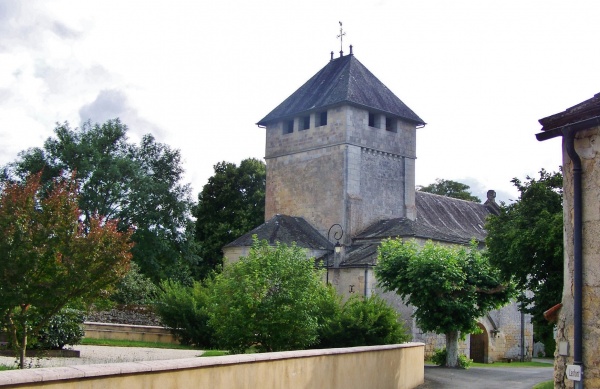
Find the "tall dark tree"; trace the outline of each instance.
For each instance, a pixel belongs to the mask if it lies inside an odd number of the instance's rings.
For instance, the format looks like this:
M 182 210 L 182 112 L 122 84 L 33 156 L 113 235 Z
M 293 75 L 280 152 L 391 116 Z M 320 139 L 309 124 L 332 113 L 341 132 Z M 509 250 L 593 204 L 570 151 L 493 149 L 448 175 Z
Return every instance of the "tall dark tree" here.
M 209 178 L 208 182 L 198 196 L 198 203 L 193 212 L 196 219 L 196 240 L 201 246 L 201 255 L 206 271 L 210 271 L 223 263 L 222 247 L 264 222 L 265 202 L 266 171 L 264 162 L 251 158 L 242 161 L 239 166 L 233 163 L 223 161 L 214 166 L 215 174 Z
M 181 184 L 183 171 L 180 152 L 156 141 L 152 135 L 145 135 L 139 145 L 128 142 L 126 126 L 117 119 L 100 124 L 85 123 L 81 128 L 72 129 L 67 122 L 54 128 L 54 136 L 45 141 L 43 148 L 33 148 L 20 153 L 18 160 L 5 167 L 5 175 L 10 180 L 21 180 L 30 173 L 42 172 L 42 185 L 50 185 L 53 178 L 73 174 L 80 184 L 80 196 L 79 205 L 86 223 L 95 212 L 105 217 L 119 220 L 119 230 L 134 229 L 133 241 L 136 243 L 132 251 L 134 261 L 139 264 L 143 273 L 151 277 L 156 282 L 161 278 L 189 276 L 195 265 L 199 260 L 194 249 L 192 236 L 186 234 L 186 229 L 191 222 L 190 213 L 192 205 L 189 186 Z
M 501 205 L 499 215 L 490 217 L 486 225 L 487 234 L 486 243 L 491 262 L 501 269 L 504 279 L 514 281 L 521 292 L 530 291 L 520 295 L 519 299 L 533 316 L 533 322 L 537 333 L 543 340 L 552 339 L 552 326 L 543 318 L 543 312 L 561 301 L 563 286 L 563 209 L 562 196 L 563 178 L 561 172 L 550 173 L 542 169 L 538 179 L 527 177 L 525 183 L 515 177 L 512 182 L 520 192 L 519 199 L 510 205 Z
M 469 190 L 470 186 L 462 183 L 450 180 L 441 179 L 437 178 L 435 183 L 425 186 L 418 186 L 417 190 L 421 191 L 449 197 L 481 203 L 481 200 L 477 197 L 471 194 Z

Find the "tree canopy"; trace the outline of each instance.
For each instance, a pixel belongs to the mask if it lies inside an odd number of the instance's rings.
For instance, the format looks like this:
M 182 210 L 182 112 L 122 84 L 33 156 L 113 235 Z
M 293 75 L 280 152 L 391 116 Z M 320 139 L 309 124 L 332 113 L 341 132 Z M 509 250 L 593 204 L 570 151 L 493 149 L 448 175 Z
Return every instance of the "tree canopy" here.
M 426 186 L 418 186 L 417 190 L 430 193 L 449 197 L 481 203 L 481 200 L 477 197 L 471 194 L 469 190 L 470 186 L 462 183 L 450 180 L 440 179 L 439 178 L 434 181 L 436 182 Z
M 256 346 L 259 351 L 281 351 L 305 348 L 317 342 L 321 308 L 325 305 L 324 300 L 330 299 L 331 295 L 322 280 L 322 271 L 316 269 L 314 259 L 308 259 L 304 249 L 294 245 L 290 246 L 283 245 L 269 246 L 267 241 L 255 241 L 248 256 L 224 267 L 223 272 L 217 275 L 211 287 L 211 317 L 209 322 L 215 333 L 215 337 L 220 345 L 234 353 L 242 353 L 251 346 Z
M 195 237 L 201 248 L 200 254 L 203 260 L 204 271 L 207 272 L 221 265 L 223 257 L 221 249 L 225 245 L 231 242 L 264 222 L 266 174 L 265 163 L 256 159 L 251 158 L 241 161 L 240 165 L 223 161 L 214 166 L 215 174 L 209 178 L 208 182 L 198 196 L 198 204 L 192 212 L 196 219 Z
M 550 173 L 542 169 L 539 173 L 539 178 L 527 177 L 525 183 L 515 177 L 512 182 L 520 193 L 518 200 L 510 205 L 501 205 L 499 216 L 492 215 L 486 224 L 488 254 L 492 263 L 500 269 L 504 280 L 514 282 L 519 290 L 532 293 L 522 293 L 519 298 L 526 310 L 533 315 L 533 322 L 542 338 L 552 337 L 552 326 L 543 318 L 543 312 L 562 300 L 564 259 L 563 254 L 563 209 L 562 196 L 563 178 L 561 172 Z
M 407 242 L 398 239 L 383 241 L 379 249 L 378 264 L 375 270 L 379 283 L 385 290 L 393 291 L 403 298 L 404 302 L 415 307 L 414 316 L 418 325 L 422 330 L 446 335 L 447 349 L 447 366 L 457 366 L 458 352 L 458 333 L 468 334 L 478 331 L 477 319 L 486 313 L 509 302 L 513 292 L 511 285 L 502 282 L 499 270 L 491 266 L 487 259 L 474 243 L 469 247 L 434 244 L 430 241 L 420 248 L 414 241 Z
M 132 250 L 133 258 L 140 266 L 143 273 L 149 276 L 156 282 L 160 279 L 171 277 L 175 278 L 188 277 L 199 260 L 192 236 L 186 235 L 187 228 L 191 222 L 190 211 L 192 205 L 189 186 L 181 184 L 183 171 L 180 152 L 156 141 L 152 135 L 145 135 L 139 145 L 128 142 L 127 127 L 115 118 L 102 124 L 83 123 L 82 127 L 73 129 L 66 122 L 54 128 L 54 136 L 47 139 L 42 148 L 32 148 L 20 153 L 19 159 L 4 168 L 4 177 L 10 181 L 21 181 L 30 174 L 42 172 L 42 185 L 48 187 L 54 178 L 74 176 L 79 184 L 79 206 L 84 216 L 83 222 L 88 223 L 92 214 L 97 213 L 107 218 L 118 220 L 119 230 L 134 229 L 133 240 L 136 244 Z
M 86 215 L 86 224 L 82 223 L 83 214 L 78 207 L 77 186 L 73 180 L 56 178 L 49 193 L 44 193 L 40 180 L 40 173 L 27 178 L 25 183 L 5 183 L 0 194 L 0 319 L 9 332 L 13 346 L 20 351 L 21 368 L 24 360 L 28 336 L 36 334 L 66 303 L 82 298 L 87 299 L 98 297 L 101 292 L 115 283 L 126 273 L 130 259 L 130 243 L 131 231 L 118 232 L 116 221 L 105 219 L 94 213 Z

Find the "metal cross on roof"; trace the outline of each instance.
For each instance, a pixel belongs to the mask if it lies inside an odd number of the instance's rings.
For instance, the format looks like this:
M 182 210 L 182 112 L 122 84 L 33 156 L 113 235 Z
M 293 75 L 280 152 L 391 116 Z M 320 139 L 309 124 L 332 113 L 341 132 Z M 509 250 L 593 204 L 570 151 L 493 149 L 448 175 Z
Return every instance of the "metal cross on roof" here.
M 345 34 L 347 33 L 343 32 L 342 24 L 341 20 L 339 23 L 340 27 L 340 34 L 336 37 L 340 39 L 340 56 L 344 55 L 343 54 L 343 36 L 347 35 Z

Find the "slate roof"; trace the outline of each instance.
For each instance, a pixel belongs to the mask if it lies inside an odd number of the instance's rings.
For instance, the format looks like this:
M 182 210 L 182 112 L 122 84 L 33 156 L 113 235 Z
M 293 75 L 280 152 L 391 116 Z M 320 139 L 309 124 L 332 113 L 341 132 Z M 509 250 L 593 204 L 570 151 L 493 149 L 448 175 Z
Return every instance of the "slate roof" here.
M 297 246 L 310 249 L 327 250 L 333 250 L 333 245 L 307 222 L 303 218 L 284 215 L 276 215 L 266 222 L 223 247 L 229 247 L 252 246 L 253 242 L 253 235 L 257 235 L 258 240 L 266 240 L 273 245 L 277 242 L 289 245 L 296 241 Z
M 424 121 L 409 108 L 362 64 L 352 54 L 332 60 L 296 91 L 261 120 L 257 124 L 264 127 L 269 123 L 317 110 L 344 103 L 358 106 L 408 120 L 418 125 L 425 125 Z
M 480 242 L 485 240 L 486 233 L 484 229 L 485 222 L 490 210 L 487 205 L 418 191 L 415 193 L 416 199 L 417 217 L 415 221 L 405 218 L 390 219 L 380 221 L 372 225 L 355 237 L 354 242 L 376 241 L 390 237 L 411 237 L 443 241 L 451 243 L 468 244 L 473 238 Z

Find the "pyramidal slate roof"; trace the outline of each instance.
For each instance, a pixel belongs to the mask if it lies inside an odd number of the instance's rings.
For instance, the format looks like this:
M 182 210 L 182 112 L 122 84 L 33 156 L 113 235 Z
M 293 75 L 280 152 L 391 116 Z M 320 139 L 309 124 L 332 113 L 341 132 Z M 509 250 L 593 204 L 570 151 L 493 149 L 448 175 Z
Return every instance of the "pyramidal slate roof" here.
M 409 108 L 362 64 L 351 54 L 332 60 L 296 91 L 266 116 L 256 124 L 260 126 L 265 126 L 269 123 L 312 111 L 344 103 L 358 106 L 408 120 L 418 125 L 425 125 L 424 121 Z
M 276 215 L 266 222 L 257 227 L 230 243 L 223 247 L 229 247 L 252 246 L 253 242 L 253 236 L 256 235 L 259 240 L 267 240 L 269 244 L 273 245 L 279 242 L 288 246 L 295 242 L 297 246 L 310 249 L 327 250 L 333 250 L 333 245 L 303 218 L 284 215 Z

